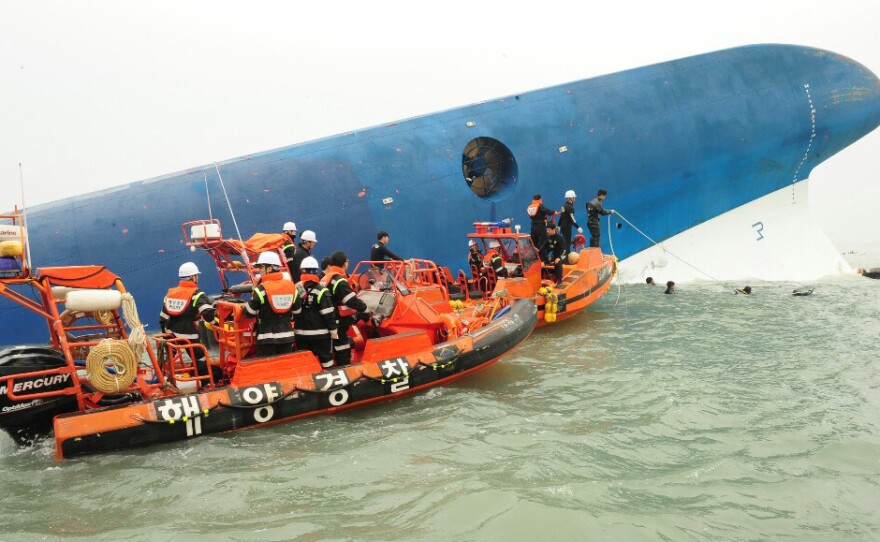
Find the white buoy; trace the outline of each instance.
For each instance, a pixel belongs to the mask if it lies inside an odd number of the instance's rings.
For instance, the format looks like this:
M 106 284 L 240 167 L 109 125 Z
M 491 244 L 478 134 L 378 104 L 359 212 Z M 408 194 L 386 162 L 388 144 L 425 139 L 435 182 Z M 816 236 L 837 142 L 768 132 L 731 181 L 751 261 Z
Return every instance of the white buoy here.
M 82 289 L 67 292 L 65 305 L 68 310 L 83 311 L 106 311 L 118 309 L 121 305 L 122 301 L 122 297 L 120 292 L 116 290 L 98 290 Z

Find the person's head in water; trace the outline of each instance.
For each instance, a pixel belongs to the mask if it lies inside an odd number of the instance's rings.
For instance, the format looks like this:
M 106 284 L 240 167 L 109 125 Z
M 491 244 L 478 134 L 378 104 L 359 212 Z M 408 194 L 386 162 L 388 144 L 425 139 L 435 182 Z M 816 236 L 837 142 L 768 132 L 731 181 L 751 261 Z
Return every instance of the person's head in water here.
M 654 281 L 653 277 L 647 277 L 646 280 L 646 284 L 649 285 L 656 285 L 655 281 Z
M 666 284 L 667 288 L 664 293 L 667 294 L 674 294 L 675 292 L 675 285 L 674 281 L 669 280 Z
M 745 286 L 744 288 L 736 290 L 736 293 L 741 293 L 745 295 L 750 295 L 753 289 L 749 286 Z

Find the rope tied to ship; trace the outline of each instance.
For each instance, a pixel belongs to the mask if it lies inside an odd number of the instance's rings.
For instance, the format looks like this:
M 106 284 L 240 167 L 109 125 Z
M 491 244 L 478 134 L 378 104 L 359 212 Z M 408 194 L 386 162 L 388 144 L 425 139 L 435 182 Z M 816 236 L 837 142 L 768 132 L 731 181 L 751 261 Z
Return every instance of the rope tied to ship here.
M 720 283 L 721 281 L 704 271 L 691 264 L 670 251 L 660 243 L 651 238 L 619 212 L 615 211 L 618 216 L 631 227 L 654 245 L 658 246 L 664 252 L 675 258 L 684 264 L 714 281 Z M 617 256 L 614 252 L 612 236 L 611 235 L 611 215 L 608 216 L 609 243 L 612 251 L 612 255 Z

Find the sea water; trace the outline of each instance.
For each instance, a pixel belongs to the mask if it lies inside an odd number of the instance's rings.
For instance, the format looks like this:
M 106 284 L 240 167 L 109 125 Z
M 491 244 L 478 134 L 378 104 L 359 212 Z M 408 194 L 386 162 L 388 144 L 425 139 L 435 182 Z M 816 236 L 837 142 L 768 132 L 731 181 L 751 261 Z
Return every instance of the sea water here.
M 734 284 L 683 284 L 674 296 L 647 285 L 616 286 L 587 312 L 534 333 L 526 342 L 495 365 L 463 381 L 394 401 L 345 413 L 143 449 L 56 463 L 50 442 L 19 451 L 5 435 L 0 438 L 0 540 L 456 540 L 800 540 L 880 540 L 880 281 L 849 277 L 817 283 L 812 297 L 792 297 L 793 283 L 754 283 L 752 296 L 733 295 Z

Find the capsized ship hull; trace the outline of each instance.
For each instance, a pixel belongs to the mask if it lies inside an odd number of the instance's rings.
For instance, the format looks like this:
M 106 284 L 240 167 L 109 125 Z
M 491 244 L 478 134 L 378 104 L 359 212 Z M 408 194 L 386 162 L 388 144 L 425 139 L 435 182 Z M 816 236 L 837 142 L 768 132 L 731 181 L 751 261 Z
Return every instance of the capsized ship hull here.
M 318 257 L 344 249 L 354 261 L 365 259 L 379 229 L 391 232 L 391 249 L 406 257 L 429 258 L 455 269 L 464 266 L 468 248 L 461 242 L 475 220 L 496 220 L 511 217 L 528 229 L 525 208 L 538 191 L 553 208 L 561 206 L 565 189 L 578 191 L 577 220 L 585 224 L 584 205 L 600 187 L 610 191 L 605 207 L 618 209 L 636 228 L 660 243 L 717 220 L 709 235 L 688 239 L 688 263 L 719 278 L 728 260 L 737 262 L 736 272 L 760 278 L 780 278 L 796 269 L 800 275 L 824 275 L 842 265 L 839 257 L 826 249 L 806 267 L 788 265 L 792 257 L 829 246 L 820 231 L 811 225 L 803 185 L 813 168 L 880 125 L 880 82 L 875 74 L 853 60 L 824 50 L 788 45 L 756 45 L 715 52 L 552 87 L 226 161 L 218 164 L 242 235 L 278 230 L 286 220 L 318 233 Z M 157 314 L 165 289 L 175 281 L 177 266 L 188 258 L 209 266 L 205 256 L 186 252 L 178 225 L 207 210 L 205 172 L 215 219 L 232 224 L 213 166 L 206 166 L 31 208 L 28 217 L 33 260 L 37 266 L 85 262 L 106 265 L 119 271 L 139 301 L 143 315 Z M 621 276 L 629 281 L 651 273 L 651 265 L 666 269 L 661 279 L 701 275 L 658 249 L 631 225 L 618 219 L 603 225 L 602 250 L 622 258 Z M 1 305 L 0 343 L 37 341 L 43 330 L 10 305 Z M 762 207 L 749 213 L 752 202 L 790 190 L 791 200 L 764 217 Z M 725 257 L 722 250 L 710 264 L 701 248 L 718 242 L 717 236 L 739 245 L 735 256 Z M 767 259 L 769 240 L 784 249 L 779 258 Z

